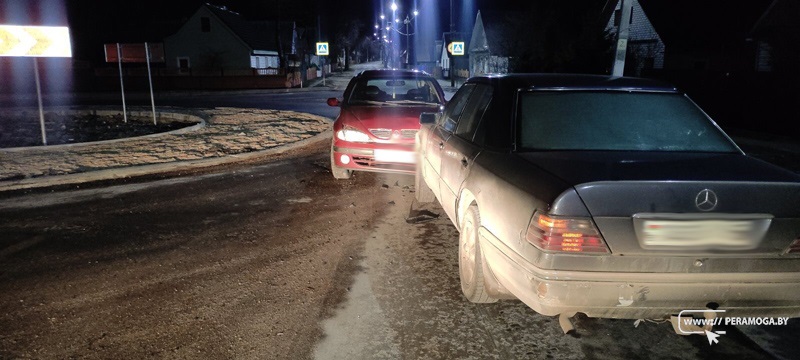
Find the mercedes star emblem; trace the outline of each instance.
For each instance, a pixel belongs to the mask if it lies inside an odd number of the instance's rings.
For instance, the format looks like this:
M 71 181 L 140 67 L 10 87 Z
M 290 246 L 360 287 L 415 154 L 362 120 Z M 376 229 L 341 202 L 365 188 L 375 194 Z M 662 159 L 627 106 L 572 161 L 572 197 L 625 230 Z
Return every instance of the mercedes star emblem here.
M 716 208 L 718 201 L 718 197 L 713 191 L 708 189 L 703 189 L 705 190 L 700 191 L 696 198 L 696 205 L 699 210 L 704 211 L 710 211 Z

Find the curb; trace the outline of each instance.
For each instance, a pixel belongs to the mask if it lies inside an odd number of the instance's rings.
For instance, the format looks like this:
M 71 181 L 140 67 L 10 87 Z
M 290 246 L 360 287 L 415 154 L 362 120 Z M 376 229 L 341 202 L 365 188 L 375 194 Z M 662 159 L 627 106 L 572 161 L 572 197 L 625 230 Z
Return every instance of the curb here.
M 99 170 L 86 173 L 79 173 L 14 181 L 6 184 L 0 183 L 0 193 L 8 191 L 36 189 L 59 186 L 81 184 L 100 181 L 115 180 L 151 175 L 171 173 L 232 164 L 244 162 L 263 157 L 282 153 L 309 145 L 330 138 L 333 130 L 327 130 L 309 138 L 268 149 L 255 152 L 245 153 L 212 158 L 128 167 Z

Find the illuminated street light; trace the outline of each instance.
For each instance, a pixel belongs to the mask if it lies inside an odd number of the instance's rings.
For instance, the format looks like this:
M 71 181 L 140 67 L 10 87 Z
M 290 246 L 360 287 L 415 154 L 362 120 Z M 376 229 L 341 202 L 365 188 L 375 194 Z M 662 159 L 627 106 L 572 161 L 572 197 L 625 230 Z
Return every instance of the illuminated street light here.
M 384 20 L 385 19 L 385 15 L 383 14 L 381 14 L 380 17 L 380 19 Z
M 396 11 L 398 8 L 397 4 L 394 1 L 391 5 L 391 7 L 392 11 Z

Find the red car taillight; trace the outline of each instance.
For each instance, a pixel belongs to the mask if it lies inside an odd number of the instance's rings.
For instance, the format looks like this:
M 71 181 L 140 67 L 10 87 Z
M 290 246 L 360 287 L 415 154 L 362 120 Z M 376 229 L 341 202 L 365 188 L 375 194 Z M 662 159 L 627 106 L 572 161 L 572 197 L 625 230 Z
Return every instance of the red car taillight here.
M 526 236 L 527 241 L 541 250 L 577 253 L 610 253 L 608 247 L 597 229 L 591 220 L 586 218 L 562 217 L 544 214 L 537 211 L 534 215 L 528 228 Z

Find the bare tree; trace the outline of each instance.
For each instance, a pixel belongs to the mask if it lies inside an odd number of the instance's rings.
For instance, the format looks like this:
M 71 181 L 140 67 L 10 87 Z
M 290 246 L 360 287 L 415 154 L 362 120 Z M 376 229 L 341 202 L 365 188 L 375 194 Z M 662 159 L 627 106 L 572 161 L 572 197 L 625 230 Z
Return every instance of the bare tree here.
M 340 24 L 335 36 L 335 44 L 338 49 L 344 51 L 344 70 L 349 70 L 351 59 L 350 59 L 352 50 L 358 45 L 364 25 L 360 20 L 350 20 Z

